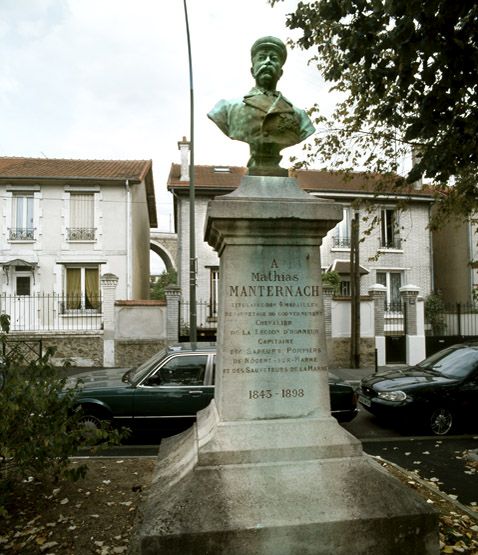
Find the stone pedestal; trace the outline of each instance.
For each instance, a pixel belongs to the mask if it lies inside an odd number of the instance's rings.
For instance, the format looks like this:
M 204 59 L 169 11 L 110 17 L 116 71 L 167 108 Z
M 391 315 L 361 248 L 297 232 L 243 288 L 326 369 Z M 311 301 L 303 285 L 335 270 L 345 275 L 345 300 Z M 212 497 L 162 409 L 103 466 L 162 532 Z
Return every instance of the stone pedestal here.
M 311 197 L 299 189 L 294 179 L 246 176 L 234 193 L 214 199 L 207 210 L 206 239 L 218 251 L 221 261 L 215 402 L 199 414 L 197 424 L 185 433 L 162 443 L 152 491 L 147 502 L 141 536 L 141 553 L 181 554 L 347 554 L 438 553 L 437 517 L 417 495 L 402 486 L 362 452 L 361 443 L 342 428 L 330 414 L 327 361 L 319 247 L 325 234 L 342 218 L 342 206 Z

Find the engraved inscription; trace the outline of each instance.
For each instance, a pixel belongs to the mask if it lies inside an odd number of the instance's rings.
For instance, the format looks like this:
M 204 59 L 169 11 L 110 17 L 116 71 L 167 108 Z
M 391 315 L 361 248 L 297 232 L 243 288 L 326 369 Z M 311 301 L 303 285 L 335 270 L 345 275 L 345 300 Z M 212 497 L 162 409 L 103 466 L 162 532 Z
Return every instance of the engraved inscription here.
M 322 312 L 320 300 L 320 286 L 316 283 L 303 283 L 308 280 L 300 273 L 300 268 L 295 272 L 283 271 L 275 257 L 266 271 L 251 271 L 249 275 L 250 283 L 228 285 L 226 292 L 227 299 L 225 317 L 228 324 L 225 329 L 226 335 L 233 340 L 247 336 L 247 343 L 243 347 L 232 346 L 226 353 L 223 371 L 225 375 L 235 375 L 258 374 L 269 375 L 277 373 L 308 373 L 323 370 L 321 351 L 314 339 L 321 331 L 318 327 L 319 318 Z M 303 390 L 286 388 L 277 391 L 281 398 L 291 398 L 303 396 Z M 273 392 L 269 395 L 265 394 L 250 399 L 274 399 L 277 393 Z M 270 388 L 256 391 L 270 392 Z M 298 395 L 297 391 L 302 391 L 302 395 Z

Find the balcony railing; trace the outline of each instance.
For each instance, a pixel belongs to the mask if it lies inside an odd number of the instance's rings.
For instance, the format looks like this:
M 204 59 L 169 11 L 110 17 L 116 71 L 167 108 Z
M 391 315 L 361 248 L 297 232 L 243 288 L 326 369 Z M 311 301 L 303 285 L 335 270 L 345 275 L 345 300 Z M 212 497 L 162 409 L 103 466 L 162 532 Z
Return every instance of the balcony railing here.
M 67 228 L 67 240 L 72 241 L 95 241 L 95 236 L 96 228 Z
M 25 228 L 22 227 L 18 228 L 9 228 L 9 240 L 14 241 L 31 241 L 35 239 L 34 234 L 35 236 L 35 228 Z
M 342 237 L 334 236 L 333 239 L 333 248 L 350 248 L 350 246 L 351 242 L 350 237 Z
M 383 249 L 401 249 L 402 247 L 401 238 L 397 236 L 390 239 L 386 239 L 382 238 L 380 240 L 380 248 Z

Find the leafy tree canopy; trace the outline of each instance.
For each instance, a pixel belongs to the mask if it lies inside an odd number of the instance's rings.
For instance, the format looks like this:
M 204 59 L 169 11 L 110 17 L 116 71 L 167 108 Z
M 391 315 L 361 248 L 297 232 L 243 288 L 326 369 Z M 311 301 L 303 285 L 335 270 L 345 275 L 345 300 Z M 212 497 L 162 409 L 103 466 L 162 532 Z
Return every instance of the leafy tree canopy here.
M 150 295 L 151 299 L 156 300 L 165 300 L 165 289 L 168 285 L 172 284 L 176 284 L 177 280 L 177 272 L 174 270 L 167 271 L 165 269 L 154 282 L 152 282 L 150 289 Z
M 417 155 L 415 164 L 405 177 L 410 184 L 423 177 L 431 179 L 436 187 L 440 217 L 452 213 L 470 216 L 478 206 L 478 2 L 469 0 L 317 0 L 299 2 L 295 12 L 288 15 L 287 27 L 301 31 L 302 36 L 293 43 L 314 53 L 314 61 L 325 79 L 334 83 L 333 89 L 343 94 L 333 117 L 328 119 L 322 115 L 318 104 L 311 109 L 316 124 L 324 124 L 326 133 L 308 148 L 308 161 L 323 160 L 326 165 L 351 169 L 359 163 L 370 170 L 391 174 L 398 171 L 401 156 L 412 151 Z M 273 5 L 282 0 L 268 0 Z

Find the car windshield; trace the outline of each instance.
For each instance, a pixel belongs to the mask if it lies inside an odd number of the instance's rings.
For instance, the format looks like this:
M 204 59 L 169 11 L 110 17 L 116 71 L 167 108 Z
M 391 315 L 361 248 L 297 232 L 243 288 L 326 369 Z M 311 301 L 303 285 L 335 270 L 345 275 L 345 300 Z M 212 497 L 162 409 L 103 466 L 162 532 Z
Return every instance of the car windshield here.
M 124 378 L 126 378 L 129 383 L 134 384 L 141 380 L 150 370 L 154 366 L 160 361 L 167 355 L 167 351 L 168 350 L 164 349 L 155 354 L 155 355 L 139 366 L 135 368 L 130 370 L 125 374 Z
M 470 347 L 459 348 L 453 347 L 446 349 L 434 354 L 418 364 L 419 367 L 438 372 L 446 377 L 459 378 L 464 378 L 471 374 L 478 366 L 478 347 Z

